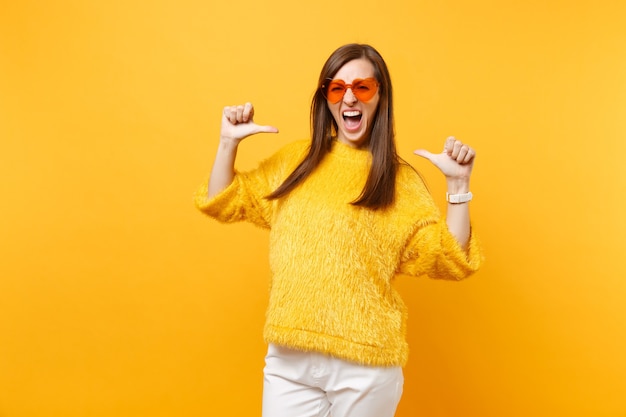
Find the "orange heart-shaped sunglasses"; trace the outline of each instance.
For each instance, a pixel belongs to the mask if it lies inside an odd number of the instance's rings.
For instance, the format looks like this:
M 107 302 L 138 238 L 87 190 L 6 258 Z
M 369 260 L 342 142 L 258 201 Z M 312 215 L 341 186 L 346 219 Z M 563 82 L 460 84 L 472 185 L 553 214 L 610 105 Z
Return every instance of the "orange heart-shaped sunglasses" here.
M 327 82 L 322 85 L 321 89 L 324 96 L 330 103 L 334 104 L 339 102 L 344 96 L 347 90 L 351 89 L 354 96 L 361 101 L 366 102 L 372 99 L 378 90 L 379 83 L 374 77 L 363 79 L 354 79 L 351 84 L 346 84 L 345 81 L 338 79 L 328 79 Z

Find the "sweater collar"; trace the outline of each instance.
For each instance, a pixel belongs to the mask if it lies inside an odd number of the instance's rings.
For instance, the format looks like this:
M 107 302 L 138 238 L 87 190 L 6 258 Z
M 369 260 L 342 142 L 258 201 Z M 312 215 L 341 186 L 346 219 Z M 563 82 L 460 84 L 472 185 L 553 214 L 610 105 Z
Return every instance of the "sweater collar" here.
M 355 148 L 343 143 L 336 140 L 333 140 L 330 155 L 341 158 L 342 159 L 346 159 L 357 162 L 365 162 L 371 160 L 371 155 L 368 149 L 364 148 Z

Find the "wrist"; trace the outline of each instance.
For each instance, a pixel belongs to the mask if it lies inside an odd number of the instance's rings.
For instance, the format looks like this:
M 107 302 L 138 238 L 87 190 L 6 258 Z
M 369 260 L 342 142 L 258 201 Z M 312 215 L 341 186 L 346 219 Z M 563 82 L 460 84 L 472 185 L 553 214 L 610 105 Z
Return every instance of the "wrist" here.
M 223 148 L 235 148 L 239 145 L 240 141 L 239 139 L 236 139 L 228 137 L 220 136 L 219 146 Z
M 447 190 L 448 194 L 464 194 L 470 191 L 469 179 L 447 179 Z

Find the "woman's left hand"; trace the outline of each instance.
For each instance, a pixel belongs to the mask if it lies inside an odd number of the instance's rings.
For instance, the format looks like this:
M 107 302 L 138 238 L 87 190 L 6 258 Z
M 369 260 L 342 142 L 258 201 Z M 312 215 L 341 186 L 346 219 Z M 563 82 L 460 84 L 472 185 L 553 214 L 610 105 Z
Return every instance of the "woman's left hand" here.
M 442 171 L 448 180 L 457 181 L 465 181 L 469 182 L 476 154 L 474 149 L 451 136 L 446 139 L 443 152 L 435 154 L 423 149 L 415 150 L 414 153 L 427 159 Z

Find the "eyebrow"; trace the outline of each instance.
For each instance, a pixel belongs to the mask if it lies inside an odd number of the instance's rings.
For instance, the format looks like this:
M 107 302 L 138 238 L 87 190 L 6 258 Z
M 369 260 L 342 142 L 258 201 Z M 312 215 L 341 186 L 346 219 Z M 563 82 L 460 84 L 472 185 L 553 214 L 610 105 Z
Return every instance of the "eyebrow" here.
M 350 84 L 354 82 L 354 81 L 361 80 L 361 81 L 369 79 L 373 79 L 376 81 L 378 81 L 376 77 L 374 76 L 369 76 L 367 77 L 361 77 L 353 78 L 352 82 L 349 83 L 345 80 L 341 78 L 326 78 L 326 80 L 331 81 L 341 81 L 347 84 Z

